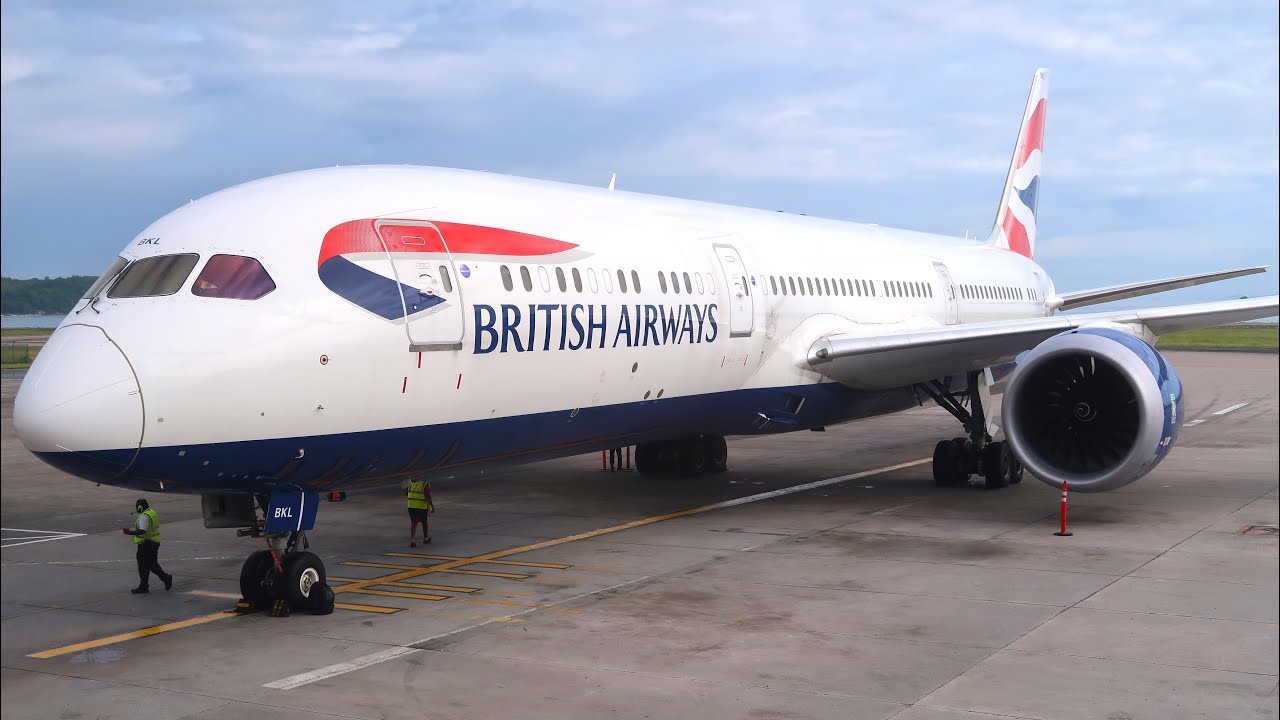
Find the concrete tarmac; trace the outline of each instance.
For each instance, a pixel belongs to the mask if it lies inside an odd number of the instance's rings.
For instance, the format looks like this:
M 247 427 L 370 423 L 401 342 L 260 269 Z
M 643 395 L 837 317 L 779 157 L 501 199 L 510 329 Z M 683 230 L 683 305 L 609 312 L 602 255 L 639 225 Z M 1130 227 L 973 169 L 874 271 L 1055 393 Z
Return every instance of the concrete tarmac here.
M 1117 492 L 1071 498 L 1071 538 L 1055 537 L 1059 493 L 1033 479 L 1001 491 L 933 486 L 927 461 L 936 440 L 958 434 L 958 423 L 935 406 L 813 433 L 730 440 L 730 473 L 701 479 L 657 479 L 601 471 L 598 454 L 549 462 L 478 478 L 434 479 L 433 544 L 409 548 L 403 495 L 394 487 L 323 505 L 311 549 L 322 556 L 342 607 L 327 617 L 231 615 L 242 561 L 263 542 L 203 528 L 196 497 L 150 495 L 162 521 L 161 563 L 178 579 L 174 589 L 137 596 L 132 543 L 119 530 L 131 523 L 135 492 L 95 486 L 43 466 L 18 444 L 10 417 L 18 380 L 3 379 L 1 712 L 4 718 L 528 718 L 895 718 L 899 720 L 1219 718 L 1277 718 L 1277 363 L 1274 354 L 1168 353 L 1187 385 L 1187 424 L 1179 444 L 1153 474 Z

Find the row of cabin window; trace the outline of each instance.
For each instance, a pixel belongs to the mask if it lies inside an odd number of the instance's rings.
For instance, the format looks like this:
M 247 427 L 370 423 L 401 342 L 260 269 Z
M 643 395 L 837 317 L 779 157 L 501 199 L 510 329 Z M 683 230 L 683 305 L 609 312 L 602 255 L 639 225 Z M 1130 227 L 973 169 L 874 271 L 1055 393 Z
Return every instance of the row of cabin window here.
M 962 297 L 966 299 L 999 300 L 1037 300 L 1036 293 L 1033 289 L 1008 286 L 964 285 L 960 285 Z
M 693 294 L 696 290 L 697 294 L 715 293 L 713 276 L 709 273 L 704 274 L 684 272 L 682 275 L 685 293 Z M 518 268 L 522 287 L 528 292 L 533 292 L 532 273 L 526 265 Z M 513 292 L 515 285 L 511 270 L 505 264 L 499 269 L 504 288 Z M 569 280 L 563 268 L 555 268 L 556 284 L 561 292 L 568 292 Z M 543 291 L 551 291 L 550 275 L 545 267 L 539 265 L 536 269 Z M 570 275 L 575 292 L 584 292 L 583 276 L 579 269 L 571 268 Z M 628 273 L 620 269 L 616 273 L 617 286 L 622 293 L 628 293 Z M 672 270 L 669 274 L 671 292 L 681 294 L 681 276 Z M 595 269 L 587 268 L 587 284 L 592 292 L 597 292 L 599 284 Z M 607 270 L 602 270 L 600 277 L 607 292 L 613 292 L 613 275 Z M 641 281 L 637 271 L 631 270 L 629 274 L 631 288 L 636 292 L 641 292 Z M 657 275 L 661 290 L 664 294 L 668 292 L 667 275 L 660 271 Z
M 793 295 L 820 295 L 877 297 L 876 281 L 859 279 L 823 278 L 769 276 L 769 287 L 774 294 Z M 933 297 L 932 286 L 927 283 L 912 281 L 878 281 L 883 283 L 883 291 L 886 296 L 897 297 Z

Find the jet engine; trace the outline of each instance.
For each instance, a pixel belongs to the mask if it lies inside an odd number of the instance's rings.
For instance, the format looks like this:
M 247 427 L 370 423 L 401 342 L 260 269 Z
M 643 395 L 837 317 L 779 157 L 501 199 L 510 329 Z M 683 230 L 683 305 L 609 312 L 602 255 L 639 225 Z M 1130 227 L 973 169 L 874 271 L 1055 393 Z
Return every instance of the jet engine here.
M 1175 443 L 1183 417 L 1182 385 L 1172 365 L 1156 349 L 1122 329 L 1102 326 L 1071 330 L 1048 339 L 1020 358 L 1002 400 L 1002 425 L 1012 449 L 1027 469 L 1048 485 L 1060 488 L 1065 481 L 1071 491 L 1104 492 L 1130 484 L 1154 469 Z

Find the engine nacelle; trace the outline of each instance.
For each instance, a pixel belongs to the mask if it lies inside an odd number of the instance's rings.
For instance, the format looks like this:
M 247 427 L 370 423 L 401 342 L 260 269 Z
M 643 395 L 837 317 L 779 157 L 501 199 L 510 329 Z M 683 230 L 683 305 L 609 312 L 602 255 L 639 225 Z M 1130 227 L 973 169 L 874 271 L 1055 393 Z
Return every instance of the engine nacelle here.
M 1002 422 L 1007 439 L 1024 466 L 1045 483 L 1058 488 L 1066 481 L 1071 491 L 1102 492 L 1119 488 L 1144 476 L 1163 459 L 1176 441 L 1183 417 L 1183 387 L 1172 365 L 1153 347 L 1118 328 L 1086 327 L 1053 336 L 1022 357 L 1005 390 L 1002 405 Z

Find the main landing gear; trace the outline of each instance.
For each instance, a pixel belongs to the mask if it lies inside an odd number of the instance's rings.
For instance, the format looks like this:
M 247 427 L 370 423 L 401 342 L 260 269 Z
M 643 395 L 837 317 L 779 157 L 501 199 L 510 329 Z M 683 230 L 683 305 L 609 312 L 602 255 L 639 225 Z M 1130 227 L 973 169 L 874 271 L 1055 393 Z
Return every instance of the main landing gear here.
M 1022 482 L 1024 469 L 1005 441 L 995 442 L 988 432 L 984 409 L 984 393 L 980 392 L 981 371 L 968 372 L 965 391 L 953 392 L 937 380 L 915 386 L 960 420 L 968 436 L 938 442 L 934 450 L 932 467 L 935 483 L 940 486 L 968 485 L 972 475 L 982 476 L 986 489 L 997 489 Z
M 691 437 L 637 445 L 635 455 L 636 467 L 641 475 L 675 474 L 686 476 L 720 473 L 727 470 L 727 445 L 723 436 L 709 435 Z

